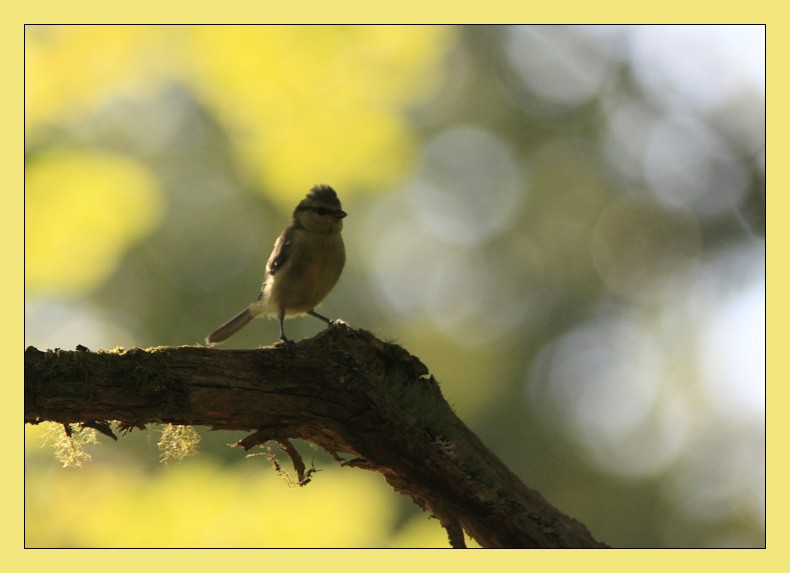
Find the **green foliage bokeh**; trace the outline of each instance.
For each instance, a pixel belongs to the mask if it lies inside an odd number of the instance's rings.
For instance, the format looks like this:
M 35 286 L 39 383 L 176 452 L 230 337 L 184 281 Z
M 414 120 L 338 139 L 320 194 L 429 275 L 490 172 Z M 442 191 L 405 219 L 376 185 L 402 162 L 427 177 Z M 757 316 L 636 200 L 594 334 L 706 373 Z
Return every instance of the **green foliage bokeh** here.
M 256 296 L 265 262 L 294 205 L 315 182 L 335 186 L 349 216 L 345 224 L 348 267 L 320 311 L 398 342 L 425 362 L 460 415 L 523 480 L 610 545 L 635 547 L 758 546 L 764 545 L 764 255 L 765 249 L 764 38 L 760 27 L 364 26 L 27 26 L 26 31 L 26 345 L 68 348 L 194 344 Z M 26 454 L 26 545 L 32 547 L 443 547 L 447 540 L 439 524 L 393 493 L 379 476 L 341 467 L 303 443 L 318 470 L 309 486 L 289 489 L 262 455 L 249 458 L 227 445 L 239 437 L 202 430 L 198 457 L 160 465 L 154 429 L 86 448 L 93 458 L 81 469 L 59 467 L 39 428 L 28 428 Z M 225 345 L 250 348 L 276 341 L 276 324 L 257 320 Z M 322 325 L 308 318 L 288 323 L 291 337 L 311 337 Z

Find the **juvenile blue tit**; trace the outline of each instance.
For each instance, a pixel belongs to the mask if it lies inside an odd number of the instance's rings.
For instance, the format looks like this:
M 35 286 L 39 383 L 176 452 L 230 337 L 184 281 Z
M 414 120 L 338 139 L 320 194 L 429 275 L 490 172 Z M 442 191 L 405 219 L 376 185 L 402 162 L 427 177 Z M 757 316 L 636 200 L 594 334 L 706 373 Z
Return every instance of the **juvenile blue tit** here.
M 260 293 L 257 300 L 219 327 L 206 338 L 207 345 L 224 341 L 256 317 L 278 317 L 280 329 L 280 339 L 288 346 L 294 344 L 284 335 L 284 318 L 308 314 L 330 324 L 330 320 L 315 311 L 315 307 L 321 303 L 337 282 L 345 263 L 345 250 L 342 238 L 343 219 L 346 215 L 334 190 L 328 185 L 320 184 L 313 187 L 295 209 L 290 223 L 277 239 L 267 263 Z

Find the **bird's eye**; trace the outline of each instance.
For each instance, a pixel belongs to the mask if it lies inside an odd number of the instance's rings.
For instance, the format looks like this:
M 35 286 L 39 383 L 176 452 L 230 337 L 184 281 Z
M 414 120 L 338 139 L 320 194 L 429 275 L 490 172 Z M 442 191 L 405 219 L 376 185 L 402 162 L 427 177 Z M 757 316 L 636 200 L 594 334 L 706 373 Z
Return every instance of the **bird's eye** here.
M 318 207 L 317 210 L 318 214 L 323 216 L 324 215 L 329 215 L 333 213 L 333 211 L 329 209 L 322 207 Z

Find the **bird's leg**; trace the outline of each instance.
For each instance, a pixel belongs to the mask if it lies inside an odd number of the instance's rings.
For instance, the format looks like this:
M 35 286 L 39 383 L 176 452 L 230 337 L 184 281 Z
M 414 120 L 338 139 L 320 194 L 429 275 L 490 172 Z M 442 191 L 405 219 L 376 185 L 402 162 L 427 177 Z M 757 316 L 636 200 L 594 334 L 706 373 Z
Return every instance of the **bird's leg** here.
M 280 332 L 280 339 L 286 347 L 289 353 L 293 351 L 294 342 L 286 337 L 284 330 L 285 308 L 281 308 L 278 313 L 279 324 Z
M 323 321 L 329 325 L 330 325 L 334 322 L 333 321 L 322 315 L 318 313 L 313 310 L 312 310 L 308 312 L 308 314 Z

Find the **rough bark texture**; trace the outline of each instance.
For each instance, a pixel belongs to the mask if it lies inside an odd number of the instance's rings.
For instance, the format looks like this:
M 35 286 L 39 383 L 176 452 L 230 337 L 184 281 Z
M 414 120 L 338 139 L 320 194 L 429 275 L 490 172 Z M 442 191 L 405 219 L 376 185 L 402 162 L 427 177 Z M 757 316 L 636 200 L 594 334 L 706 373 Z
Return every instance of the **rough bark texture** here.
M 485 548 L 523 548 L 602 547 L 582 524 L 551 506 L 539 493 L 526 487 L 460 420 L 445 401 L 437 383 L 420 361 L 397 345 L 382 342 L 369 333 L 337 323 L 315 337 L 298 343 L 291 354 L 281 346 L 249 350 L 221 350 L 204 347 L 168 347 L 92 352 L 79 348 L 75 351 L 40 351 L 31 347 L 25 351 L 25 423 L 48 421 L 88 424 L 108 432 L 107 421 L 117 420 L 123 428 L 156 423 L 209 426 L 215 429 L 245 430 L 254 432 L 238 444 L 247 448 L 272 440 L 280 443 L 298 468 L 301 460 L 287 439 L 299 438 L 319 445 L 344 464 L 379 472 L 397 492 L 407 496 L 442 522 L 453 546 L 463 546 L 463 530 Z

